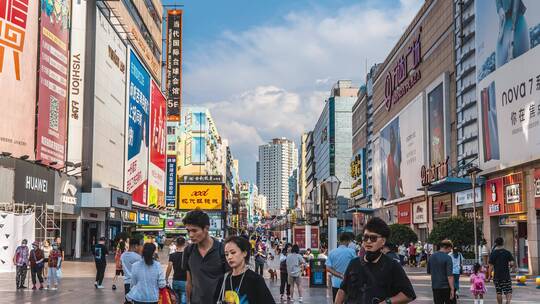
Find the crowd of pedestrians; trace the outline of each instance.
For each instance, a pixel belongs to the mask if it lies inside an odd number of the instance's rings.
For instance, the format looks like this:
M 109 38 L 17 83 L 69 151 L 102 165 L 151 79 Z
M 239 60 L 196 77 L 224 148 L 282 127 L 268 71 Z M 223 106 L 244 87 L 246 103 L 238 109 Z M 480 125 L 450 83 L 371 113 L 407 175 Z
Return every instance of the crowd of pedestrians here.
M 44 289 L 57 290 L 62 274 L 61 268 L 63 260 L 63 251 L 60 238 L 56 238 L 51 247 L 49 240 L 44 241 L 42 245 L 39 241 L 34 241 L 29 249 L 28 242 L 25 238 L 16 249 L 13 258 L 13 263 L 16 267 L 16 290 L 29 288 L 24 285 L 27 277 L 28 268 L 30 268 L 32 284 L 32 289 L 35 290 L 37 289 L 42 290 Z M 39 281 L 39 287 L 37 284 Z
M 374 217 L 367 222 L 357 244 L 353 233 L 344 233 L 340 235 L 338 247 L 327 253 L 324 247 L 315 255 L 308 249 L 301 253 L 299 246 L 271 236 L 232 236 L 222 241 L 214 238 L 209 234 L 210 220 L 207 213 L 196 210 L 187 213 L 183 220 L 189 241 L 181 235 L 169 245 L 168 263 L 165 272 L 159 260 L 158 251 L 163 251 L 164 237 L 144 239 L 137 238 L 119 239 L 114 248 L 115 273 L 112 282 L 112 289 L 116 291 L 118 283 L 123 276 L 125 304 L 154 303 L 168 303 L 159 300 L 168 295 L 173 296 L 178 304 L 237 303 L 252 303 L 271 304 L 275 302 L 264 280 L 266 267 L 271 281 L 280 281 L 280 300 L 303 302 L 302 276 L 310 276 L 310 261 L 315 259 L 322 260 L 329 275 L 333 303 L 408 303 L 416 299 L 416 293 L 403 267 L 425 267 L 430 276 L 433 300 L 435 304 L 457 303 L 461 294 L 460 283 L 465 259 L 460 247 L 454 245 L 451 240 L 444 240 L 434 246 L 428 243 L 415 243 L 396 245 L 389 242 L 390 229 L 382 219 Z M 42 243 L 35 241 L 29 247 L 26 239 L 16 248 L 13 262 L 16 267 L 16 289 L 24 289 L 28 268 L 31 273 L 32 289 L 44 289 L 57 290 L 61 279 L 64 254 L 60 238 L 56 238 L 52 244 L 47 240 Z M 512 296 L 511 268 L 515 268 L 514 256 L 504 248 L 503 238 L 497 238 L 491 252 L 487 248 L 485 239 L 478 248 L 479 258 L 474 264 L 469 278 L 471 295 L 475 304 L 483 304 L 487 291 L 487 283 L 493 279 L 498 304 L 510 304 Z M 106 241 L 103 236 L 92 248 L 96 271 L 94 287 L 102 290 L 109 252 Z

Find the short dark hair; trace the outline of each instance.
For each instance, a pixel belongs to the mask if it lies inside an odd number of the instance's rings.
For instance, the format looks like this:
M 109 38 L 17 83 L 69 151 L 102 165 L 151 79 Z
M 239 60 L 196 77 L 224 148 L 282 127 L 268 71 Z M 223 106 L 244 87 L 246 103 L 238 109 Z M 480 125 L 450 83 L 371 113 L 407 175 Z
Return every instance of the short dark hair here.
M 179 246 L 183 246 L 186 242 L 185 238 L 183 236 L 179 236 L 176 240 L 176 245 Z
M 450 240 L 446 239 L 444 240 L 442 240 L 439 244 L 439 248 L 447 248 L 451 249 L 453 248 L 453 244 Z
M 106 241 L 106 238 L 102 236 L 103 237 L 100 237 L 99 241 Z
M 294 253 L 298 254 L 300 250 L 298 245 L 296 244 L 292 245 L 292 247 L 291 252 Z
M 345 232 L 340 235 L 340 239 L 339 239 L 341 243 L 349 242 L 352 241 L 350 233 Z
M 189 211 L 183 219 L 183 224 L 186 225 L 192 225 L 197 226 L 203 229 L 207 226 L 210 226 L 210 220 L 208 214 L 200 210 L 191 210 L 193 211 Z
M 504 241 L 502 237 L 499 237 L 495 239 L 495 242 L 494 242 L 496 246 L 502 246 L 504 243 Z
M 380 235 L 384 238 L 387 239 L 389 238 L 391 233 L 390 229 L 385 221 L 378 217 L 372 217 L 366 224 L 364 228 L 364 231 L 368 230 L 372 232 L 376 233 Z
M 140 245 L 140 239 L 135 237 L 133 237 L 129 239 L 129 245 L 132 246 L 136 246 Z
M 247 241 L 244 237 L 238 236 L 230 236 L 225 240 L 224 244 L 231 243 L 233 243 L 237 245 L 237 246 L 241 251 L 246 253 L 245 261 L 247 265 L 248 264 L 250 259 L 250 252 L 251 246 L 248 240 Z

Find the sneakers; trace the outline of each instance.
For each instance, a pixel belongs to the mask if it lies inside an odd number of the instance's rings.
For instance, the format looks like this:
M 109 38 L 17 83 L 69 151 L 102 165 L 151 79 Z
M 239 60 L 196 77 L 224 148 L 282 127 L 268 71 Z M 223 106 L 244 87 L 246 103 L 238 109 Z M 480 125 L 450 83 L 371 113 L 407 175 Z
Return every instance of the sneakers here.
M 298 300 L 299 303 L 302 303 L 303 302 L 303 298 L 301 297 L 299 297 Z
M 59 289 L 55 286 L 56 287 L 54 287 L 49 290 L 55 291 Z
M 33 284 L 32 290 L 36 290 L 36 286 L 34 285 Z
M 94 285 L 97 290 L 98 287 L 97 280 L 94 284 Z
M 43 290 L 44 288 L 43 284 L 41 284 L 39 288 L 39 290 Z
M 97 285 L 97 287 L 95 288 L 100 289 L 104 289 L 104 286 L 102 285 Z

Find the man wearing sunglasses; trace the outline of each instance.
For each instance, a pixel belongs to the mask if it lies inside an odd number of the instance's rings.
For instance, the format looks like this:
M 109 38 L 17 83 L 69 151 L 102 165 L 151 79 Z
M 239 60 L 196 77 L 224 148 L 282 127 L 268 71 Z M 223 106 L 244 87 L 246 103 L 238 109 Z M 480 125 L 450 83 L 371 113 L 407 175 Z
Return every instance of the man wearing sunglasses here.
M 411 283 L 402 267 L 396 262 L 382 252 L 383 247 L 390 235 L 390 230 L 388 226 L 382 219 L 375 217 L 368 221 L 364 228 L 363 239 L 362 245 L 365 250 L 365 256 L 353 259 L 350 263 L 345 273 L 344 278 L 336 297 L 335 303 L 340 304 L 344 303 L 351 304 L 385 304 L 408 303 L 417 298 Z

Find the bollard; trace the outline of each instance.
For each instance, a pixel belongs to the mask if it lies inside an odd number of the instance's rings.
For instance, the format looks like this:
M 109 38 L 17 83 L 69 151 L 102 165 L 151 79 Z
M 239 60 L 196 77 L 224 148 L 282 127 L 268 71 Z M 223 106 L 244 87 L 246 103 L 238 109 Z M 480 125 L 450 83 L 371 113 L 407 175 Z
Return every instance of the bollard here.
M 527 276 L 518 274 L 516 277 L 517 282 L 517 286 L 526 286 L 526 277 Z
M 539 289 L 540 289 L 540 276 L 537 276 L 536 279 L 536 288 Z

